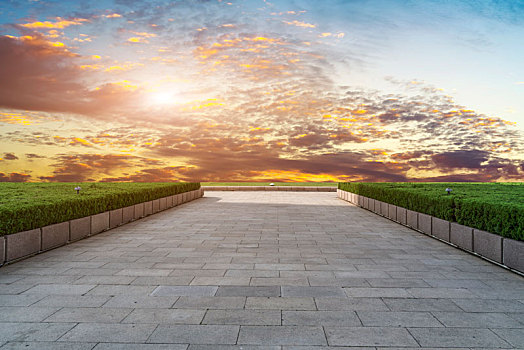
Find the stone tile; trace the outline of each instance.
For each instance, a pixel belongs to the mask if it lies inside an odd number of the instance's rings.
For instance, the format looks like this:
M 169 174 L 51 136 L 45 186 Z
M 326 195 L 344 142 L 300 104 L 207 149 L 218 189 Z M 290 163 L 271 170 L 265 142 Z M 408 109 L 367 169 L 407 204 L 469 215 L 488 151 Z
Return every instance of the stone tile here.
M 315 287 L 293 286 L 282 286 L 281 289 L 282 293 L 282 297 L 341 297 L 345 297 L 344 290 L 340 287 L 329 287 L 325 286 Z
M 246 297 L 190 297 L 184 296 L 180 297 L 173 307 L 176 308 L 211 309 L 243 309 L 246 303 Z
M 73 308 L 63 308 L 46 319 L 45 322 L 65 322 L 88 323 L 94 322 L 103 323 L 119 323 L 133 310 L 120 308 L 121 309 L 101 308 L 85 308 L 75 307 Z
M 131 284 L 134 285 L 152 285 L 179 286 L 188 285 L 192 280 L 195 276 L 190 276 L 168 277 L 161 277 L 163 276 L 157 277 L 153 276 L 151 277 L 138 277 L 134 278 Z
M 524 312 L 524 303 L 520 302 L 517 300 L 510 300 L 488 299 L 453 299 L 452 301 L 462 309 L 466 312 Z
M 344 326 L 348 327 L 353 326 L 361 326 L 361 323 L 355 312 L 351 311 L 282 311 L 282 325 L 300 325 L 323 326 Z
M 218 286 L 159 286 L 150 294 L 153 296 L 196 296 L 194 297 L 203 296 L 214 296 L 218 290 Z
M 197 286 L 227 286 L 232 285 L 245 286 L 249 286 L 251 279 L 250 277 L 195 277 L 190 284 Z
M 236 344 L 240 326 L 224 325 L 159 325 L 158 327 L 151 336 L 148 341 L 150 343 L 179 343 L 202 344 Z
M 6 252 L 6 261 L 10 261 L 36 253 L 40 251 L 41 245 L 41 229 L 35 229 L 33 230 L 25 231 L 5 236 Z
M 369 327 L 442 327 L 442 325 L 430 312 L 400 312 L 396 311 L 386 312 L 358 311 L 357 313 L 364 326 Z
M 279 286 L 224 286 L 220 286 L 217 291 L 215 295 L 218 296 L 236 296 L 255 297 L 253 296 L 262 297 L 276 297 L 281 296 L 281 291 Z
M 280 286 L 284 285 L 293 286 L 309 286 L 308 278 L 255 278 L 255 277 L 251 279 L 250 285 L 255 286 L 276 286 L 274 285 Z
M 281 346 L 265 346 L 233 345 L 190 345 L 188 350 L 281 350 Z
M 430 311 L 463 311 L 452 300 L 448 299 L 420 299 L 398 298 L 384 298 L 383 300 L 386 305 L 393 311 L 417 311 L 421 312 Z
M 285 310 L 316 310 L 316 306 L 313 298 L 297 297 L 247 297 L 246 306 L 245 304 L 246 309 L 262 309 Z
M 60 308 L 46 307 L 20 307 L 11 306 L 7 307 L 0 307 L 0 322 L 38 322 L 42 321 L 49 316 L 56 312 Z
M 343 310 L 354 311 L 360 310 L 379 311 L 389 311 L 389 309 L 386 305 L 381 298 L 315 298 L 315 300 L 318 310 L 322 310 L 337 311 Z
M 90 350 L 95 347 L 96 343 L 78 343 L 66 342 L 62 343 L 52 342 L 9 342 L 0 348 L 0 349 L 5 350 Z
M 11 341 L 23 342 L 42 341 L 46 341 L 50 342 L 55 341 L 76 325 L 73 323 L 22 323 L 24 322 L 10 323 L 5 322 L 0 326 L 0 343 Z
M 203 324 L 219 324 L 242 325 L 281 325 L 281 312 L 276 310 L 208 310 L 202 323 Z
M 110 298 L 103 306 L 105 308 L 154 308 L 166 309 L 171 307 L 177 301 L 177 297 L 157 297 L 149 296 L 127 295 L 118 295 Z
M 78 342 L 108 342 L 131 343 L 145 342 L 158 325 L 142 324 L 119 324 L 97 323 L 80 323 L 75 327 L 59 339 L 59 341 Z
M 330 346 L 390 346 L 413 347 L 418 347 L 417 343 L 406 329 L 402 328 L 368 327 L 325 327 L 326 335 Z
M 72 284 L 83 284 L 94 285 L 92 284 L 101 285 L 113 285 L 117 284 L 128 285 L 136 279 L 136 277 L 126 276 L 84 276 L 80 278 L 75 280 Z
M 518 321 L 502 313 L 487 313 L 477 312 L 473 313 L 457 312 L 435 312 L 431 313 L 446 327 L 461 327 L 465 328 L 469 327 L 480 328 L 518 328 L 522 326 Z
M 143 323 L 164 324 L 200 324 L 206 312 L 205 310 L 177 309 L 134 309 L 121 323 L 135 323 L 139 324 Z
M 89 291 L 88 295 L 109 295 L 114 296 L 118 295 L 137 296 L 145 296 L 150 295 L 155 288 L 155 286 L 142 286 L 120 285 L 99 285 Z
M 520 327 L 516 329 L 492 329 L 493 333 L 494 332 L 508 343 L 517 348 L 522 347 L 524 343 L 524 333 L 522 329 L 522 327 Z
M 47 250 L 58 246 L 65 245 L 69 239 L 69 222 L 64 222 L 56 224 L 42 227 L 42 250 Z
M 40 300 L 32 306 L 41 307 L 47 307 L 45 306 L 54 307 L 100 307 L 105 303 L 111 298 L 108 296 L 101 296 L 79 295 L 51 295 L 43 298 L 39 297 Z
M 345 293 L 349 297 L 388 297 L 409 298 L 414 296 L 405 289 L 401 288 L 344 288 Z
M 227 277 L 263 277 L 278 278 L 279 276 L 279 271 L 273 270 L 227 270 L 224 276 Z
M 139 277 L 146 276 L 144 277 L 153 276 L 169 276 L 172 271 L 167 269 L 158 269 L 145 268 L 141 269 L 124 269 L 115 274 L 121 276 L 134 276 Z
M 326 339 L 322 327 L 300 326 L 241 326 L 240 333 L 238 339 L 238 344 L 265 345 L 326 345 Z
M 367 280 L 367 281 L 371 287 L 375 287 L 400 288 L 417 287 L 421 288 L 426 287 L 431 287 L 426 281 L 422 279 L 410 278 L 387 278 L 385 279 L 371 279 Z
M 409 331 L 422 347 L 461 347 L 484 348 L 490 348 L 509 347 L 508 343 L 504 341 L 489 329 L 467 328 L 410 328 Z
M 504 238 L 503 243 L 503 264 L 518 271 L 524 272 L 524 242 L 506 238 Z
M 82 285 L 60 284 L 40 284 L 31 288 L 24 292 L 24 294 L 29 294 L 52 295 L 82 295 L 86 293 L 95 288 L 95 285 Z
M 474 229 L 473 234 L 474 235 L 473 242 L 473 250 L 477 253 L 499 263 L 502 263 L 502 245 L 503 239 L 501 236 L 490 233 L 482 230 Z
M 478 297 L 467 289 L 463 288 L 439 288 L 433 287 L 435 288 L 407 288 L 408 292 L 417 298 L 476 298 Z
M 187 350 L 187 344 L 145 344 L 141 343 L 137 344 L 127 343 L 98 343 L 96 347 L 92 350 Z
M 0 298 L 0 306 L 28 306 L 34 304 L 40 300 L 45 297 L 42 295 L 1 295 Z

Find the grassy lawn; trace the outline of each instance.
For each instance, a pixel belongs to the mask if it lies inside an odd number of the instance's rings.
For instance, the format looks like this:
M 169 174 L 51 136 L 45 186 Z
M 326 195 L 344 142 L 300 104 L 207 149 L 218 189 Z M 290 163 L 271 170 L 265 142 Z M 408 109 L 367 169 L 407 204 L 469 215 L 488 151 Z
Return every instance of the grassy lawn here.
M 0 186 L 0 236 L 40 227 L 56 223 L 87 216 L 164 197 L 197 189 L 201 187 L 199 183 L 14 183 L 2 182 Z M 79 194 L 73 189 L 77 186 L 82 187 Z
M 368 197 L 454 222 L 520 240 L 524 240 L 524 183 L 340 183 L 339 188 Z M 446 191 L 446 187 L 452 190 L 449 196 Z
M 204 186 L 269 186 L 271 182 L 202 182 L 201 185 Z M 307 186 L 336 187 L 338 183 L 330 182 L 273 182 L 275 186 Z

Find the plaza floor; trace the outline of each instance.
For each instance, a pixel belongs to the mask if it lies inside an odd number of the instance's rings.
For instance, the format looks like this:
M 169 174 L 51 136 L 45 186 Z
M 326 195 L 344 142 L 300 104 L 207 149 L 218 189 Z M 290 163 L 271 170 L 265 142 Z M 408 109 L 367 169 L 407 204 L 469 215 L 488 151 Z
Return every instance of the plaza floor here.
M 206 192 L 205 197 L 72 244 L 0 268 L 0 349 L 92 349 L 259 350 L 264 349 L 285 350 L 445 348 L 493 349 L 498 348 L 524 348 L 524 280 L 521 276 L 336 198 L 336 193 L 294 192 Z

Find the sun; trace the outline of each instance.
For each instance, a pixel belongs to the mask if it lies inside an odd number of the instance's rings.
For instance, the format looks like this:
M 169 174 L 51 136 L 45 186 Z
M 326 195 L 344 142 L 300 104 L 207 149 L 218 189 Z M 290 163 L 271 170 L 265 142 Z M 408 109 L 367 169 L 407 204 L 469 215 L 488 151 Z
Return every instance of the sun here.
M 164 105 L 173 104 L 177 103 L 176 95 L 173 93 L 168 91 L 164 91 L 162 92 L 155 92 L 151 94 L 150 95 L 150 101 L 152 104 L 159 105 Z

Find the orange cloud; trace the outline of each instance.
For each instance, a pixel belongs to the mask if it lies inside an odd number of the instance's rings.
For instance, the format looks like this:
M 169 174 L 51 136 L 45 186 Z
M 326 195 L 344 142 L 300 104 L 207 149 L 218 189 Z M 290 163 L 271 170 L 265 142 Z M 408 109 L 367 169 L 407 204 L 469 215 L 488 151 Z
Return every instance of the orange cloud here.
M 283 21 L 283 23 L 290 25 L 307 28 L 316 28 L 316 25 L 304 22 L 300 22 L 300 21 L 295 20 L 290 22 L 286 21 Z
M 75 18 L 68 20 L 64 19 L 60 17 L 56 17 L 56 22 L 46 21 L 42 22 L 38 21 L 19 25 L 25 28 L 34 29 L 39 29 L 43 28 L 50 29 L 62 29 L 74 25 L 80 25 L 84 23 L 89 21 L 88 19 L 80 18 Z

